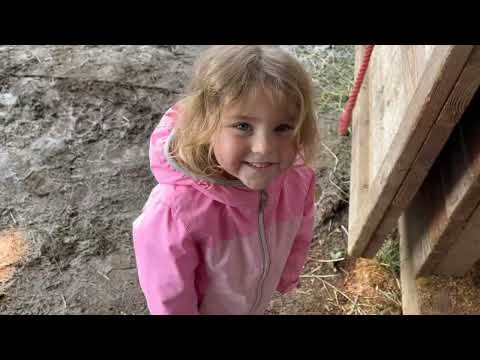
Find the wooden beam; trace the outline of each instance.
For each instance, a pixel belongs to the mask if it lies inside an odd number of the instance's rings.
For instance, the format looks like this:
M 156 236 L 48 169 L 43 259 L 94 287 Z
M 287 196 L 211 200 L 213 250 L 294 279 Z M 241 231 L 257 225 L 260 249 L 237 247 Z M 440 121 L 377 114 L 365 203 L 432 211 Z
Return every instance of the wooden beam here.
M 361 256 L 371 256 L 381 244 L 379 240 L 368 250 L 369 244 L 376 232 L 378 227 L 384 218 L 395 217 L 396 213 L 388 214 L 390 206 L 427 138 L 452 90 L 466 62 L 473 47 L 468 45 L 462 46 L 439 46 L 435 47 L 419 83 L 402 119 L 398 130 L 395 134 L 376 175 L 369 185 L 368 197 L 359 212 L 355 222 L 350 224 L 349 229 L 350 234 L 348 248 L 349 254 L 356 257 Z M 395 224 L 392 220 L 388 219 L 388 225 Z
M 368 91 L 369 71 L 367 70 L 357 101 L 353 114 L 352 132 L 356 135 L 352 137 L 351 154 L 350 194 L 349 205 L 349 223 L 355 222 L 359 213 L 357 209 L 361 208 L 368 194 L 369 176 L 369 156 L 370 152 L 369 145 L 369 133 Z M 355 46 L 355 72 L 356 74 L 362 59 L 364 46 Z
M 438 237 L 428 239 L 427 248 L 433 254 L 423 251 L 425 264 L 418 271 L 432 271 L 439 274 L 458 275 L 464 275 L 480 257 L 479 231 L 480 227 L 480 125 L 478 121 L 480 117 L 480 90 L 476 95 L 460 124 L 458 132 L 457 146 L 448 157 L 449 162 L 442 165 L 445 193 L 445 212 L 448 219 L 437 230 Z
M 471 232 L 475 230 L 476 217 L 475 213 L 480 203 L 480 127 L 478 120 L 480 113 L 480 93 L 478 92 L 433 166 L 425 181 L 405 211 L 405 217 L 417 239 L 411 255 L 415 276 L 426 275 L 434 272 L 439 265 L 439 271 L 444 274 L 465 273 L 478 258 L 478 252 L 469 252 L 477 247 L 475 243 L 477 237 Z
M 447 275 L 464 276 L 469 270 L 473 268 L 475 264 L 480 258 L 480 206 L 477 207 L 465 228 L 457 237 L 455 242 L 447 254 L 442 260 L 439 265 L 435 269 L 433 273 Z
M 405 177 L 398 191 L 386 212 L 386 216 L 382 220 L 367 247 L 364 256 L 369 257 L 374 256 L 382 244 L 386 235 L 393 229 L 398 218 L 417 192 L 436 158 L 445 144 L 453 129 L 460 119 L 480 85 L 480 46 L 475 46 L 468 59 L 466 64 L 445 104 L 442 109 L 436 121 L 427 136 Z

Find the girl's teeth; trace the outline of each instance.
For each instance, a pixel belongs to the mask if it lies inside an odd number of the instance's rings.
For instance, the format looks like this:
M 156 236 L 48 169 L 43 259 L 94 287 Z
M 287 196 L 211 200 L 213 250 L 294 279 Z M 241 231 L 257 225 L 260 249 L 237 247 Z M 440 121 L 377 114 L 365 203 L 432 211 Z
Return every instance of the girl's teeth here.
M 265 163 L 259 164 L 249 163 L 250 165 L 254 167 L 261 168 L 267 167 L 271 164 L 268 163 Z

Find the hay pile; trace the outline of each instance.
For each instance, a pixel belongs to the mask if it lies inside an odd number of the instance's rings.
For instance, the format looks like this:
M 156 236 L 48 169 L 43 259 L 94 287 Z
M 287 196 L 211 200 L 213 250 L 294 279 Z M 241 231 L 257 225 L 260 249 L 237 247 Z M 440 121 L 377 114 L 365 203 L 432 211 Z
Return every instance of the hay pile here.
M 387 268 L 374 260 L 360 258 L 352 265 L 352 269 L 349 271 L 344 283 L 344 291 L 350 300 L 345 305 L 351 307 L 349 313 L 354 314 L 385 315 L 396 315 L 401 314 L 401 299 L 400 284 L 392 272 Z
M 476 278 L 478 273 L 478 269 L 474 269 L 462 277 L 444 276 L 436 276 L 422 277 L 416 280 L 418 301 L 420 305 L 420 313 L 431 315 L 445 314 L 476 315 L 480 314 L 480 288 Z

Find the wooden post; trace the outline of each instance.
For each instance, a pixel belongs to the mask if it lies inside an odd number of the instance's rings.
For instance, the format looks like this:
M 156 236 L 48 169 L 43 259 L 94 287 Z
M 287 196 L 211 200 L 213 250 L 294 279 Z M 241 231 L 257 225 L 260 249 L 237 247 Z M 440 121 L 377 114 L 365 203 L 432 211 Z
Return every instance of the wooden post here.
M 352 131 L 354 135 L 352 139 L 351 156 L 350 194 L 349 205 L 349 224 L 355 223 L 359 213 L 358 209 L 362 208 L 368 193 L 370 160 L 369 127 L 368 86 L 369 72 L 367 69 L 360 92 L 358 96 L 356 106 L 352 115 L 355 121 L 352 124 Z M 363 46 L 356 46 L 355 51 L 355 74 L 357 72 L 363 56 Z

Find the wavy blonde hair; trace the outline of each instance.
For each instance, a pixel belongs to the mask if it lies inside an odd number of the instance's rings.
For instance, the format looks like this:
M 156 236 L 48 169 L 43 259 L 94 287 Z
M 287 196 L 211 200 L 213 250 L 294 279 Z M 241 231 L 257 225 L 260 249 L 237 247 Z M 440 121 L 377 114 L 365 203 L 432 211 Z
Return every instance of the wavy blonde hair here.
M 213 46 L 203 52 L 194 65 L 193 75 L 185 96 L 180 102 L 180 116 L 175 128 L 175 133 L 170 150 L 172 156 L 193 174 L 199 177 L 225 176 L 213 153 L 213 139 L 218 129 L 223 109 L 228 106 L 252 96 L 259 90 L 264 91 L 274 105 L 282 107 L 293 114 L 297 121 L 294 131 L 299 156 L 305 164 L 311 166 L 315 163 L 319 136 L 313 101 L 313 88 L 311 78 L 300 63 L 290 54 L 278 47 L 270 46 L 248 46 L 233 45 L 229 46 Z

